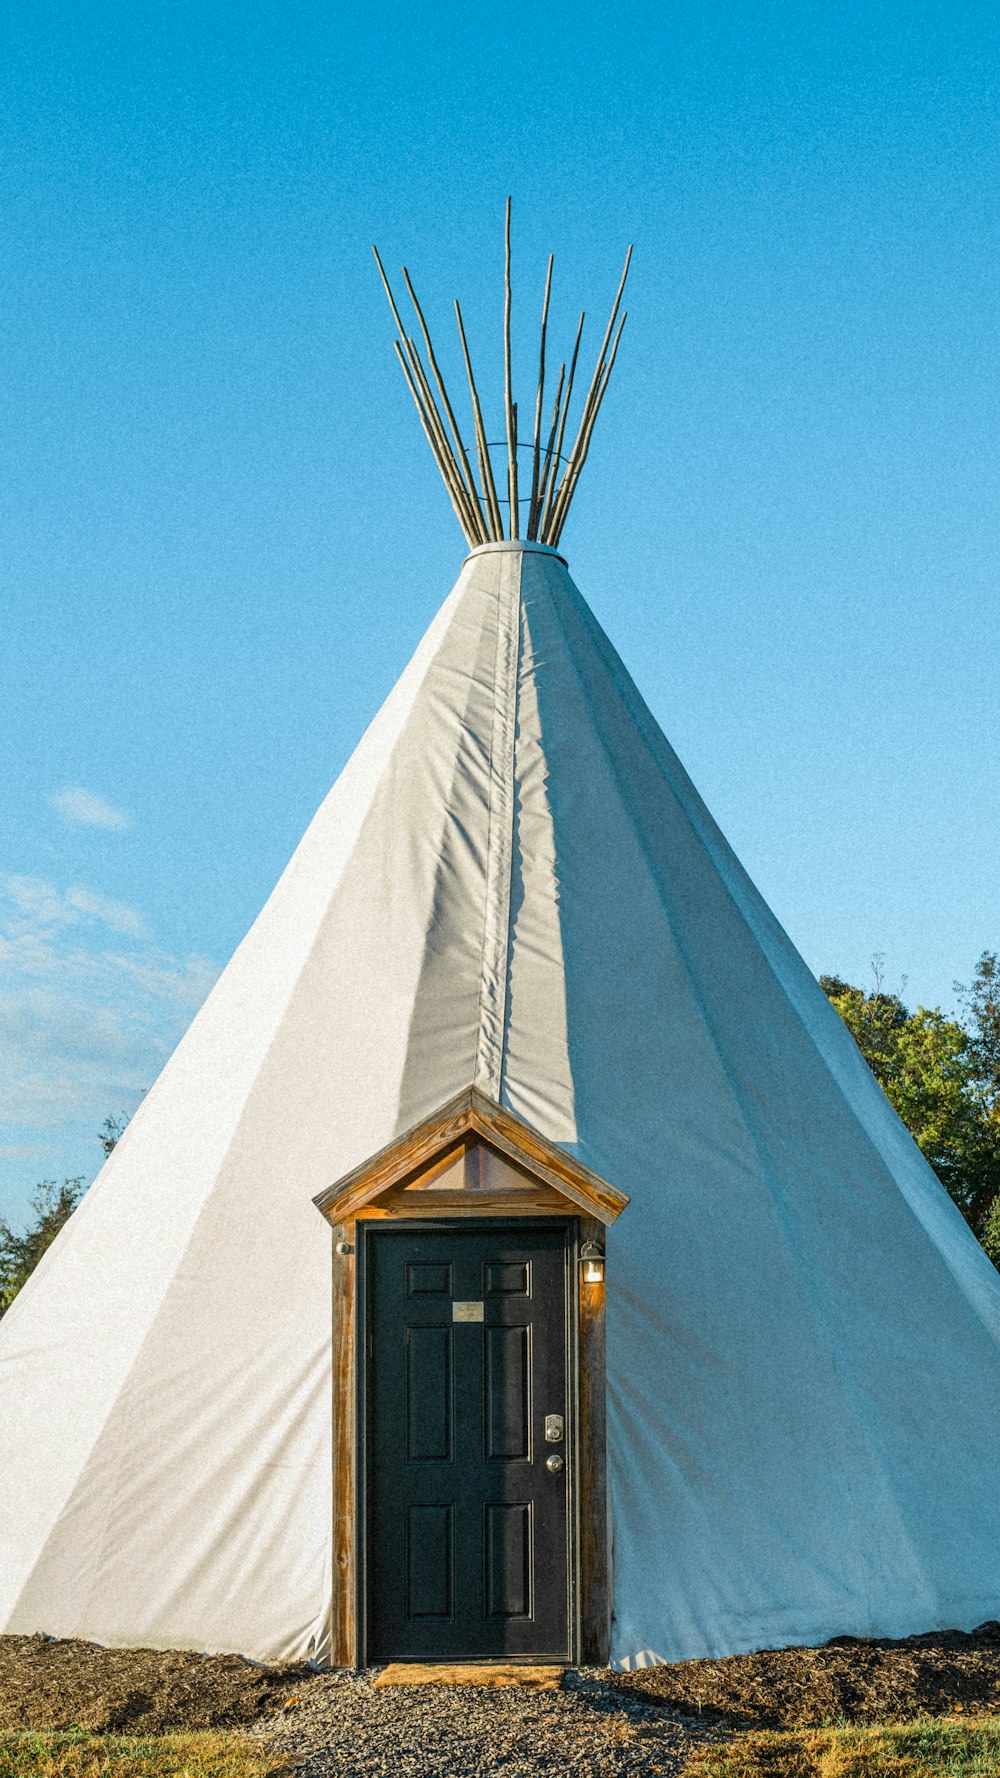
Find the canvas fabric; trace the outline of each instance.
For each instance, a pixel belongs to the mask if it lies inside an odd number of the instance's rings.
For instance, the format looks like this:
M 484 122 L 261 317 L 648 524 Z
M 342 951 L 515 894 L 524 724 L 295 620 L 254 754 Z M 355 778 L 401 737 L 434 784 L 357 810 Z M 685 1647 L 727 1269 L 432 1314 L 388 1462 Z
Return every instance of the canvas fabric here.
M 405 672 L 319 811 L 273 894 L 79 1208 L 0 1324 L 0 1628 L 147 1646 L 239 1651 L 259 1660 L 327 1659 L 331 1633 L 331 1234 L 311 1198 L 473 1082 L 631 1196 L 608 1238 L 607 1336 L 614 1661 L 622 1667 L 797 1643 L 975 1625 L 1000 1611 L 1000 1280 L 878 1088 L 842 1023 L 732 853 L 558 556 L 540 547 L 500 544 L 475 551 Z

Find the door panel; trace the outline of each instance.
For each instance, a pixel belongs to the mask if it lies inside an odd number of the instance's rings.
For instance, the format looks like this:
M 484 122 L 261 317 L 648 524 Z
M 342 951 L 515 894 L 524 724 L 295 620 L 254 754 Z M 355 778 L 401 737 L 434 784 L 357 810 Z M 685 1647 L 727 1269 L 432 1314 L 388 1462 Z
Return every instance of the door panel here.
M 452 1328 L 416 1326 L 405 1328 L 406 1422 L 405 1456 L 409 1462 L 449 1462 L 453 1454 Z
M 489 1460 L 508 1462 L 514 1460 L 529 1462 L 531 1457 L 530 1401 L 531 1379 L 530 1326 L 487 1326 L 483 1330 L 484 1360 L 484 1399 L 485 1456 Z
M 486 1507 L 486 1610 L 489 1617 L 527 1618 L 531 1617 L 532 1544 L 531 1504 L 494 1503 Z
M 454 1581 L 453 1514 L 449 1506 L 409 1505 L 406 1514 L 406 1613 L 411 1620 L 449 1620 L 453 1612 Z
M 570 1530 L 568 1494 L 573 1427 L 567 1342 L 571 1255 L 569 1227 L 469 1224 L 372 1230 L 366 1235 L 366 1595 L 369 1659 L 447 1659 L 499 1656 L 570 1658 Z M 545 1442 L 546 1418 L 556 1415 L 566 1424 L 562 1442 Z M 557 1453 L 565 1467 L 554 1474 L 545 1465 Z

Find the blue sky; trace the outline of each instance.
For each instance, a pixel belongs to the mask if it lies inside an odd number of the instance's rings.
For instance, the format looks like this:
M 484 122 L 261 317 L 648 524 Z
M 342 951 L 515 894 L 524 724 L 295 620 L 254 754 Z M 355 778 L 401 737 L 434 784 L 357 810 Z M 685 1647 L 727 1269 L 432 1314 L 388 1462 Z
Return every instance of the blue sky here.
M 502 200 L 514 195 L 516 371 L 529 392 L 545 253 L 557 255 L 551 336 L 565 339 L 580 305 L 603 320 L 627 241 L 636 242 L 625 343 L 564 543 L 573 571 L 727 834 L 812 967 L 867 979 L 873 951 L 913 1000 L 948 1005 L 983 947 L 1000 945 L 997 832 L 999 23 L 993 6 L 599 5 L 435 7 L 31 3 L 7 9 L 0 48 L 4 270 L 0 708 L 4 809 L 0 885 L 0 1212 L 19 1217 L 35 1180 L 95 1171 L 102 1118 L 133 1107 L 269 892 L 310 817 L 455 577 L 464 549 L 396 369 L 369 243 L 413 269 L 451 370 L 450 297 L 459 294 L 498 427 Z

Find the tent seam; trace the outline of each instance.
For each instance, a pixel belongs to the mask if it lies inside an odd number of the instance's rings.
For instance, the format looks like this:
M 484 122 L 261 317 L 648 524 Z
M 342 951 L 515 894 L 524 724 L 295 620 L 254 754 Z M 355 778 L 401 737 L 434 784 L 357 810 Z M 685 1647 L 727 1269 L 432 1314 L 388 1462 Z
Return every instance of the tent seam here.
M 519 626 L 512 620 L 520 605 L 520 555 L 511 560 L 502 556 L 497 596 L 497 624 L 494 666 L 494 704 L 490 746 L 487 844 L 484 877 L 484 908 L 475 1075 L 475 1085 L 499 1103 L 506 1036 L 513 832 L 514 715 L 519 657 Z
M 515 558 L 516 574 L 516 593 L 511 603 L 510 626 L 513 644 L 513 669 L 510 685 L 509 739 L 507 760 L 508 766 L 507 852 L 503 984 L 503 1017 L 500 1035 L 500 1050 L 498 1068 L 497 1099 L 501 1101 L 506 1074 L 510 1019 L 510 989 L 513 964 L 514 936 L 511 915 L 514 886 L 515 858 L 515 837 L 518 811 L 517 790 L 517 746 L 524 633 L 523 616 L 523 576 L 525 555 L 521 553 Z

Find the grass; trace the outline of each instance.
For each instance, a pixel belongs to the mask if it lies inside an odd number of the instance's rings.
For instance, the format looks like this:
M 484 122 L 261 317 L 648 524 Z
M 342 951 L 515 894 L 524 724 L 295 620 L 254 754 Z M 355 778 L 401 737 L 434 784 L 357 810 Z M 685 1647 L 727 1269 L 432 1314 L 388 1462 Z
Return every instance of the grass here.
M 690 1778 L 997 1778 L 1000 1773 L 1000 1716 L 980 1716 L 965 1720 L 924 1718 L 909 1722 L 741 1733 L 726 1743 L 700 1751 L 684 1769 Z
M 701 1749 L 685 1766 L 686 1778 L 997 1778 L 1000 1773 L 1000 1715 L 821 1728 L 742 1732 L 725 1742 Z M 136 1736 L 102 1735 L 81 1730 L 64 1732 L 0 1732 L 0 1778 L 275 1778 L 287 1768 L 278 1756 L 240 1734 L 212 1732 Z
M 92 1734 L 82 1731 L 0 1733 L 0 1778 L 270 1778 L 283 1769 L 275 1755 L 244 1736 L 214 1732 L 129 1736 Z

